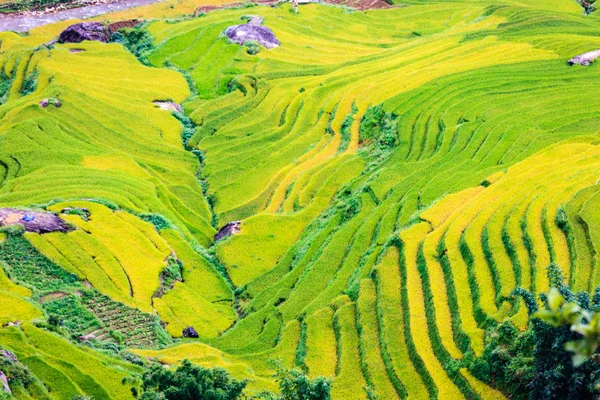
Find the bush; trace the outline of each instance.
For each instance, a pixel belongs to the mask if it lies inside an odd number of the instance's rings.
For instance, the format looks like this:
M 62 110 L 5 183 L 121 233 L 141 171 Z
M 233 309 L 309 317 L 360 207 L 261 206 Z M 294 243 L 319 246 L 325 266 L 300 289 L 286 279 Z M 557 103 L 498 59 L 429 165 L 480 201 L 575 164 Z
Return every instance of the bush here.
M 118 43 L 122 45 L 138 58 L 142 63 L 148 65 L 150 64 L 146 56 L 154 47 L 152 35 L 147 31 L 146 26 L 143 24 L 135 27 L 122 29 L 116 32 L 111 36 L 110 41 L 114 43 Z
M 0 369 L 6 376 L 8 380 L 11 384 L 16 384 L 26 388 L 36 379 L 29 369 L 29 368 L 17 361 L 17 362 L 12 361 L 9 359 L 4 357 L 0 357 Z
M 485 348 L 481 359 L 470 360 L 469 369 L 478 379 L 491 383 L 513 399 L 578 399 L 597 398 L 598 393 L 597 386 L 600 381 L 600 364 L 595 361 L 600 353 L 595 348 L 590 352 L 594 355 L 588 358 L 574 358 L 578 363 L 573 363 L 573 355 L 568 349 L 577 347 L 569 343 L 582 343 L 582 335 L 568 324 L 559 323 L 561 319 L 560 315 L 567 315 L 585 323 L 593 320 L 592 311 L 600 306 L 600 297 L 591 298 L 587 292 L 573 293 L 564 283 L 564 278 L 557 266 L 551 265 L 548 269 L 548 277 L 553 287 L 550 295 L 541 294 L 540 298 L 546 307 L 538 313 L 538 304 L 531 294 L 521 289 L 514 292 L 523 296 L 531 316 L 528 329 L 522 333 L 508 320 L 496 326 L 488 326 L 485 337 Z
M 330 393 L 331 385 L 330 381 L 322 377 L 311 380 L 301 371 L 297 369 L 288 370 L 278 365 L 275 376 L 281 392 L 280 396 L 273 398 L 280 400 L 327 400 L 331 399 Z
M 38 86 L 38 82 L 37 81 L 39 74 L 40 73 L 36 70 L 35 70 L 25 78 L 23 82 L 22 86 L 20 90 L 20 94 L 24 96 L 32 93 L 36 91 Z
M 138 216 L 143 220 L 147 222 L 149 222 L 154 225 L 155 229 L 158 231 L 160 231 L 164 229 L 168 229 L 172 227 L 172 225 L 166 218 L 161 215 L 157 214 L 139 214 Z
M 261 45 L 256 41 L 247 41 L 245 44 L 246 49 L 247 53 L 251 55 L 255 55 L 259 53 L 261 49 Z

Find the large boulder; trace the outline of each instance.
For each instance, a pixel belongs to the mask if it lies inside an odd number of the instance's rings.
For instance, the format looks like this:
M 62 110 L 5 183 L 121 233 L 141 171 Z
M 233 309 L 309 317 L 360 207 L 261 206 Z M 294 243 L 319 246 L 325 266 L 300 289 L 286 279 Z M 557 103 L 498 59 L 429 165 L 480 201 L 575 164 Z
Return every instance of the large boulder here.
M 241 222 L 239 221 L 234 221 L 227 224 L 219 230 L 219 231 L 214 237 L 215 242 L 216 242 L 223 239 L 233 235 L 239 233 L 241 229 Z
M 84 22 L 70 26 L 60 34 L 58 41 L 60 43 L 80 43 L 87 40 L 92 41 L 97 41 L 105 43 L 109 41 L 109 35 L 107 30 L 103 24 L 98 22 Z
M 225 31 L 225 35 L 234 42 L 243 45 L 249 41 L 256 41 L 267 49 L 274 48 L 280 46 L 280 42 L 275 36 L 271 29 L 267 27 L 259 25 L 255 25 L 255 21 L 251 24 L 236 25 L 228 27 Z
M 199 336 L 198 334 L 194 328 L 190 326 L 190 327 L 185 328 L 182 332 L 183 337 L 190 338 L 199 338 Z
M 584 66 L 588 66 L 596 59 L 600 57 L 600 50 L 595 50 L 597 51 L 593 51 L 582 54 L 574 57 L 568 61 L 569 66 L 570 65 L 574 65 L 576 64 Z
M 67 232 L 73 229 L 66 223 L 66 222 L 54 214 L 46 212 L 37 212 L 33 211 L 8 208 L 0 208 L 0 227 L 12 225 L 22 225 L 27 232 L 43 233 L 58 232 Z

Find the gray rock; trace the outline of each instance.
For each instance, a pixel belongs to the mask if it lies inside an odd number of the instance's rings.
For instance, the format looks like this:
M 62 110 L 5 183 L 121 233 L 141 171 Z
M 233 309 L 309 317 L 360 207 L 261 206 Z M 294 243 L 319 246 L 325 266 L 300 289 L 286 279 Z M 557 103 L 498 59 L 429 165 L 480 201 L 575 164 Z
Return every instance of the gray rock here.
M 600 50 L 595 50 L 597 51 L 593 51 L 582 54 L 574 57 L 568 61 L 569 66 L 570 65 L 574 65 L 576 64 L 584 66 L 588 66 L 596 59 L 600 57 Z
M 163 110 L 177 112 L 182 113 L 183 111 L 181 105 L 171 101 L 154 101 L 153 103 L 161 109 Z
M 5 392 L 12 395 L 12 392 L 8 383 L 8 380 L 4 372 L 0 371 L 0 382 L 2 385 L 4 393 Z
M 219 231 L 214 237 L 215 242 L 216 242 L 223 239 L 233 235 L 239 233 L 241 229 L 241 221 L 234 221 L 227 224 L 219 230 Z
M 249 41 L 256 41 L 266 48 L 269 49 L 280 46 L 280 42 L 275 36 L 271 29 L 267 27 L 259 25 L 255 25 L 248 23 L 249 24 L 237 25 L 228 27 L 225 31 L 225 35 L 234 42 L 243 45 Z
M 195 329 L 194 328 L 190 326 L 190 327 L 185 328 L 182 332 L 183 337 L 190 338 L 198 338 L 199 336 Z
M 80 43 L 87 40 L 91 41 L 108 42 L 109 38 L 108 33 L 104 25 L 98 22 L 84 22 L 70 26 L 60 34 L 58 41 L 60 43 Z

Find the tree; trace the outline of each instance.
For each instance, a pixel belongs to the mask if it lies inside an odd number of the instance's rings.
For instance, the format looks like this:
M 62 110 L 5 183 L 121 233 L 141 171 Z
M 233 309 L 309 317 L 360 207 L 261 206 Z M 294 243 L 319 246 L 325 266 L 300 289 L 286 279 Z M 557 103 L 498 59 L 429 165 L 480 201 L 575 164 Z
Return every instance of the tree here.
M 331 386 L 330 381 L 321 377 L 310 380 L 305 373 L 297 369 L 288 370 L 279 364 L 276 369 L 275 377 L 280 389 L 281 393 L 277 400 L 329 400 Z
M 243 392 L 246 386 L 246 381 L 239 381 L 230 377 L 229 373 L 225 370 L 220 368 L 209 369 L 195 366 L 188 360 L 184 360 L 181 366 L 174 371 L 155 363 L 141 376 L 141 383 L 139 378 L 124 378 L 123 383 L 133 385 L 132 392 L 137 399 L 140 392 L 139 400 L 235 400 L 248 398 Z M 276 372 L 274 377 L 279 385 L 280 393 L 276 394 L 265 391 L 250 399 L 275 400 L 330 400 L 331 382 L 321 377 L 310 380 L 303 371 L 296 369 L 287 369 L 276 363 Z
M 184 359 L 183 364 L 173 371 L 155 363 L 142 375 L 142 394 L 140 399 L 145 400 L 232 400 L 241 399 L 247 381 L 239 381 L 230 377 L 226 370 L 219 368 L 208 369 L 193 365 L 190 361 Z
M 572 361 L 575 367 L 579 367 L 587 361 L 592 360 L 600 364 L 600 354 L 596 353 L 600 345 L 600 312 L 594 312 L 588 309 L 583 308 L 578 304 L 574 302 L 567 302 L 558 289 L 552 287 L 547 296 L 548 309 L 536 312 L 533 316 L 556 328 L 565 327 L 580 336 L 564 345 L 566 350 L 572 353 Z
M 551 287 L 549 294 L 540 294 L 541 309 L 533 294 L 521 289 L 516 290 L 515 294 L 521 295 L 527 306 L 530 318 L 527 331 L 521 332 L 508 320 L 490 327 L 486 330 L 486 345 L 482 357 L 473 359 L 468 367 L 475 376 L 492 384 L 514 399 L 591 399 L 598 398 L 598 383 L 600 383 L 600 355 L 598 351 L 600 344 L 600 288 L 592 298 L 587 292 L 574 293 L 564 282 L 564 278 L 558 266 L 552 265 L 547 269 Z

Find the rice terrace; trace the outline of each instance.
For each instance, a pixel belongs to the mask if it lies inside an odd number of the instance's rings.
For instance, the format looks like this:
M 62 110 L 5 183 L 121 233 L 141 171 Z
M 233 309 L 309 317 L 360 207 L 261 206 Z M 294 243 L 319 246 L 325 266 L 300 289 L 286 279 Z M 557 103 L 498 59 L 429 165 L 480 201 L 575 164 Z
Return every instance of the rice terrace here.
M 600 398 L 600 101 L 600 13 L 591 0 L 259 0 L 241 3 L 224 0 L 0 0 L 0 399 L 99 400 L 104 399 L 181 400 L 596 399 Z

